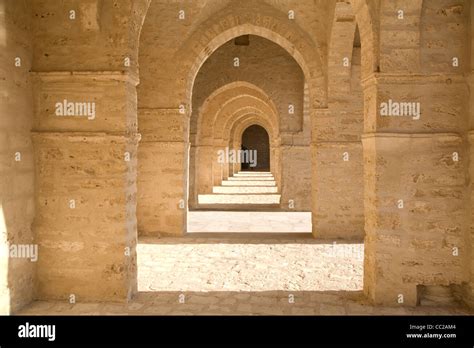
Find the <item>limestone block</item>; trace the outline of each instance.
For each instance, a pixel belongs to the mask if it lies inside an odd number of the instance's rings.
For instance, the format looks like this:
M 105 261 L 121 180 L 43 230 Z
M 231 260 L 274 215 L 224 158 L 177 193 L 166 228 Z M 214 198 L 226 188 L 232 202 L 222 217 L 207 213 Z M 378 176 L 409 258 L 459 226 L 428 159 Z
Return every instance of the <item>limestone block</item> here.
M 381 134 L 364 136 L 365 187 L 366 235 L 366 291 L 374 302 L 388 304 L 393 301 L 397 292 L 405 297 L 405 304 L 416 304 L 416 286 L 421 285 L 440 285 L 459 284 L 465 281 L 463 266 L 466 249 L 464 234 L 467 228 L 465 210 L 466 164 L 462 138 L 454 134 L 426 134 L 422 135 Z M 387 244 L 387 236 L 397 236 L 401 242 L 394 244 Z M 455 152 L 459 153 L 459 161 L 454 160 L 452 156 Z M 453 253 L 454 244 L 459 250 L 459 255 Z M 402 158 L 398 153 L 405 153 Z
M 72 131 L 89 132 L 93 131 L 112 132 L 137 132 L 136 100 L 133 98 L 136 81 L 129 75 L 118 72 L 76 72 L 72 73 L 53 72 L 49 73 L 35 73 L 35 106 L 36 112 L 35 129 L 39 131 Z
M 309 146 L 293 146 L 291 147 L 282 147 L 281 154 L 281 191 L 282 195 L 281 200 L 281 209 L 287 211 L 311 211 L 311 154 Z M 289 204 L 291 200 L 293 204 Z
M 312 174 L 313 234 L 318 238 L 363 238 L 364 234 L 363 162 L 362 157 L 362 144 L 358 142 L 320 142 L 312 145 L 312 161 L 313 165 Z
M 185 184 L 185 145 L 181 142 L 145 142 L 139 145 L 138 191 L 137 205 L 138 229 L 142 235 L 158 235 L 165 234 L 180 235 L 184 232 L 187 203 Z
M 366 121 L 365 126 L 365 132 L 404 132 L 408 130 L 412 132 L 459 132 L 466 128 L 467 122 L 467 102 L 468 88 L 464 80 L 458 76 L 431 76 L 427 77 L 417 76 L 391 76 L 379 75 L 364 82 L 365 108 Z
M 68 299 L 71 294 L 82 300 L 125 300 L 135 292 L 136 266 L 135 258 L 136 228 L 135 208 L 136 204 L 136 176 L 137 138 L 96 133 L 50 133 L 40 132 L 34 134 L 36 165 L 36 181 L 39 188 L 36 199 L 37 209 L 35 220 L 35 230 L 41 256 L 38 261 L 38 297 L 50 299 Z M 130 157 L 127 161 L 126 152 Z

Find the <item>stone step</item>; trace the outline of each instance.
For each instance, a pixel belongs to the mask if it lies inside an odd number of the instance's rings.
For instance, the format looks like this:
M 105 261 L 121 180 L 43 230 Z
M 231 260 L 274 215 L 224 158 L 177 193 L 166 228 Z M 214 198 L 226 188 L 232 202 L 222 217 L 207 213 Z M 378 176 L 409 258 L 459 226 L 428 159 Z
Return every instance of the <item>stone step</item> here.
M 213 189 L 213 193 L 220 194 L 257 194 L 278 193 L 278 187 L 274 186 L 214 186 Z
M 276 182 L 274 180 L 272 181 L 260 181 L 250 180 L 242 181 L 244 180 L 239 181 L 235 180 L 230 181 L 228 180 L 223 180 L 222 182 L 222 186 L 237 186 L 235 187 L 243 186 L 260 186 L 258 187 L 265 186 L 276 186 Z
M 245 181 L 249 180 L 254 181 L 274 181 L 274 177 L 272 176 L 251 176 L 253 177 L 246 176 L 242 177 L 242 176 L 237 177 L 236 176 L 232 177 L 229 177 L 228 180 L 231 181 Z
M 232 175 L 235 177 L 253 177 L 257 176 L 262 177 L 273 177 L 273 174 L 269 172 L 239 172 Z
M 276 205 L 280 204 L 281 194 L 243 194 L 239 195 L 231 194 L 203 194 L 198 196 L 198 203 L 204 205 L 270 205 Z

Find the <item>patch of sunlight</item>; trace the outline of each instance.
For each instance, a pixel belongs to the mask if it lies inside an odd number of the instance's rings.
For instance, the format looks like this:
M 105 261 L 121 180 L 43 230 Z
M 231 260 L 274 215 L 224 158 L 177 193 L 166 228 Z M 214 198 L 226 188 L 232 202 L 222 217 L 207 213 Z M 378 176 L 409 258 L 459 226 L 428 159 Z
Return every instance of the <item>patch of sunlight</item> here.
M 6 315 L 10 314 L 10 293 L 8 283 L 9 254 L 8 239 L 7 228 L 5 216 L 2 202 L 0 200 L 0 315 Z
M 311 233 L 312 229 L 311 212 L 261 212 L 227 211 L 190 211 L 187 216 L 188 230 L 189 233 Z
M 364 245 L 360 243 L 322 243 L 310 239 L 278 241 L 249 239 L 236 241 L 223 238 L 175 238 L 151 239 L 142 238 L 137 246 L 138 260 L 138 290 L 143 292 L 196 291 L 201 292 L 218 291 L 247 292 L 276 291 L 359 291 L 363 289 L 363 261 Z
M 7 39 L 6 22 L 5 6 L 5 2 L 0 2 L 0 46 L 2 47 L 6 47 L 7 43 Z

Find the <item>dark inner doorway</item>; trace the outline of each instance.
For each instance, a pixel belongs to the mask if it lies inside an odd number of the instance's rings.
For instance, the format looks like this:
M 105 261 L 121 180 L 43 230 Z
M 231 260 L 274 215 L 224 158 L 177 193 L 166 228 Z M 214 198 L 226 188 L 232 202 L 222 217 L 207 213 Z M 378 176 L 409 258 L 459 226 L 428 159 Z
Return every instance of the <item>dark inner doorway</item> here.
M 242 171 L 270 171 L 270 151 L 269 136 L 266 130 L 262 127 L 258 125 L 252 125 L 245 130 L 242 136 L 242 148 L 247 154 L 247 159 L 256 159 L 256 161 L 252 163 L 242 163 Z M 252 150 L 252 153 L 247 152 Z

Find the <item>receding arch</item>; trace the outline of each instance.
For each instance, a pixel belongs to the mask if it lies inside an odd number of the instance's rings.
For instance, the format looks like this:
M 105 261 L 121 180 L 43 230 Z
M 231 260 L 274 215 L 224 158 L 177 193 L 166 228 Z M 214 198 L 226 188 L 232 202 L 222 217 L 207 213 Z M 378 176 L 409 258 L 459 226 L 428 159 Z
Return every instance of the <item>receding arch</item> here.
M 213 133 L 212 129 L 218 129 L 216 130 L 227 129 L 223 126 L 230 115 L 236 108 L 253 107 L 259 110 L 272 119 L 272 123 L 274 127 L 279 128 L 279 124 L 278 113 L 275 104 L 263 90 L 256 86 L 247 82 L 237 81 L 222 87 L 212 93 L 207 99 L 196 118 L 191 121 L 191 134 L 196 134 L 197 144 L 202 144 L 206 139 L 210 139 Z
M 380 1 L 374 1 L 369 3 L 368 0 L 349 0 L 353 10 L 360 33 L 362 44 L 362 78 L 364 79 L 368 77 L 372 74 L 380 71 L 379 54 L 379 31 L 380 23 L 379 19 L 380 7 Z
M 241 125 L 248 122 L 257 123 L 270 130 L 272 140 L 279 135 L 279 121 L 276 107 L 271 99 L 261 88 L 244 81 L 236 81 L 220 88 L 212 93 L 206 100 L 197 117 L 191 124 L 192 139 L 191 148 L 191 160 L 190 183 L 191 205 L 197 204 L 196 197 L 201 193 L 208 193 L 214 185 L 220 182 L 215 180 L 222 175 L 226 177 L 239 169 L 234 166 L 223 167 L 216 163 L 215 154 L 218 150 L 223 148 L 240 149 L 241 134 L 236 137 L 236 131 L 241 131 Z M 271 143 L 276 144 L 276 140 Z
M 215 116 L 214 123 L 214 127 L 218 132 L 222 130 L 222 127 L 226 122 L 233 114 L 235 110 L 239 110 L 251 106 L 256 108 L 266 115 L 273 125 L 278 128 L 279 124 L 277 115 L 271 112 L 273 111 L 269 105 L 262 100 L 253 96 L 243 95 L 238 97 L 230 99 L 223 107 Z
M 341 85 L 347 82 L 350 78 L 351 74 L 353 51 L 353 44 L 356 31 L 356 20 L 350 3 L 342 2 L 338 2 L 335 7 L 334 16 L 332 23 L 331 37 L 329 43 L 328 66 L 328 96 L 328 105 L 333 100 L 338 98 L 340 94 L 347 93 L 347 91 L 341 89 Z
M 304 33 L 293 25 L 287 25 L 279 12 L 273 10 L 275 23 L 263 23 L 259 14 L 248 9 L 241 17 L 246 23 L 237 24 L 233 19 L 234 15 L 224 13 L 213 18 L 204 28 L 212 27 L 215 31 L 210 39 L 209 33 L 203 29 L 198 30 L 185 42 L 177 53 L 177 57 L 182 56 L 188 57 L 183 65 L 189 72 L 184 73 L 183 80 L 187 80 L 185 99 L 189 101 L 191 100 L 194 81 L 200 68 L 212 53 L 228 41 L 243 35 L 256 35 L 267 39 L 277 44 L 286 50 L 300 66 L 310 87 L 310 95 L 315 98 L 316 105 L 323 106 L 326 100 L 325 95 L 324 68 L 318 46 Z M 233 23 L 227 27 L 212 26 L 212 23 Z M 189 42 L 198 42 L 192 48 L 193 55 L 189 54 Z
M 304 30 L 295 22 L 289 21 L 285 13 L 268 4 L 259 5 L 259 11 L 249 2 L 244 1 L 238 11 L 230 4 L 220 8 L 208 18 L 199 17 L 197 24 L 188 30 L 181 45 L 169 50 L 157 52 L 165 55 L 167 60 L 177 63 L 153 68 L 151 76 L 145 76 L 139 91 L 139 131 L 144 135 L 139 148 L 139 158 L 148 158 L 153 153 L 162 153 L 166 156 L 172 153 L 177 153 L 184 159 L 171 163 L 164 182 L 184 182 L 184 186 L 188 188 L 189 176 L 187 165 L 190 156 L 188 144 L 194 144 L 198 133 L 192 131 L 193 125 L 188 123 L 192 110 L 192 90 L 197 73 L 208 57 L 224 43 L 238 36 L 249 34 L 265 38 L 284 48 L 300 67 L 305 77 L 304 120 L 301 133 L 281 137 L 287 141 L 305 145 L 315 129 L 314 120 L 320 110 L 327 108 L 327 69 L 326 48 L 318 46 L 317 42 L 324 42 L 312 38 L 310 33 Z M 364 65 L 370 73 L 378 71 L 378 16 L 380 5 L 364 0 L 351 0 L 360 29 L 364 52 Z M 157 209 L 152 210 L 152 205 L 171 206 L 178 222 L 180 214 L 185 221 L 185 215 L 177 207 L 179 198 L 187 200 L 186 190 L 177 189 L 172 193 L 165 194 L 174 198 L 173 203 L 164 203 L 163 199 L 145 203 L 139 205 L 140 216 L 152 216 L 158 222 Z M 140 45 L 147 45 L 153 42 L 155 35 L 160 35 L 154 27 L 153 17 L 140 21 L 147 30 L 142 30 L 140 37 Z M 139 195 L 144 194 L 156 185 L 153 178 L 139 176 Z M 150 67 L 160 56 L 148 50 L 144 55 L 139 54 L 140 65 Z M 160 97 L 154 97 L 150 91 L 157 91 L 156 80 L 161 87 L 166 86 L 167 93 L 160 93 Z M 158 126 L 165 120 L 171 123 L 171 132 L 165 134 Z M 147 12 L 160 17 L 160 7 L 152 2 Z M 296 158 L 292 152 L 293 146 L 281 143 L 285 147 L 284 156 Z M 158 223 L 140 227 L 157 230 L 163 228 Z M 184 105 L 184 116 L 178 112 L 180 105 Z M 179 166 L 183 167 L 182 175 L 177 176 Z M 302 154 L 297 161 L 307 162 Z M 176 234 L 178 224 L 170 227 Z M 265 15 L 260 14 L 260 9 L 265 9 Z
M 275 139 L 276 142 L 279 138 L 279 132 L 265 115 L 258 110 L 253 110 L 243 109 L 236 112 L 233 119 L 228 122 L 232 123 L 231 127 L 227 126 L 225 127 L 226 131 L 223 136 L 223 139 L 232 139 L 234 136 L 238 138 L 241 137 L 242 133 L 245 128 L 249 126 L 253 123 L 261 126 L 266 129 L 269 134 L 271 139 Z
M 236 150 L 241 148 L 241 143 L 242 135 L 246 128 L 252 125 L 258 125 L 264 128 L 267 132 L 269 136 L 270 146 L 270 171 L 274 174 L 277 185 L 279 188 L 281 185 L 281 174 L 279 168 L 281 154 L 279 130 L 274 128 L 274 126 L 268 118 L 258 110 L 256 112 L 247 108 L 236 111 L 233 119 L 228 121 L 231 123 L 231 127 L 225 127 L 228 129 L 228 133 L 223 135 L 223 143 L 229 144 L 229 147 Z M 225 176 L 227 177 L 239 170 L 239 168 L 231 165 L 229 167 L 225 172 Z

